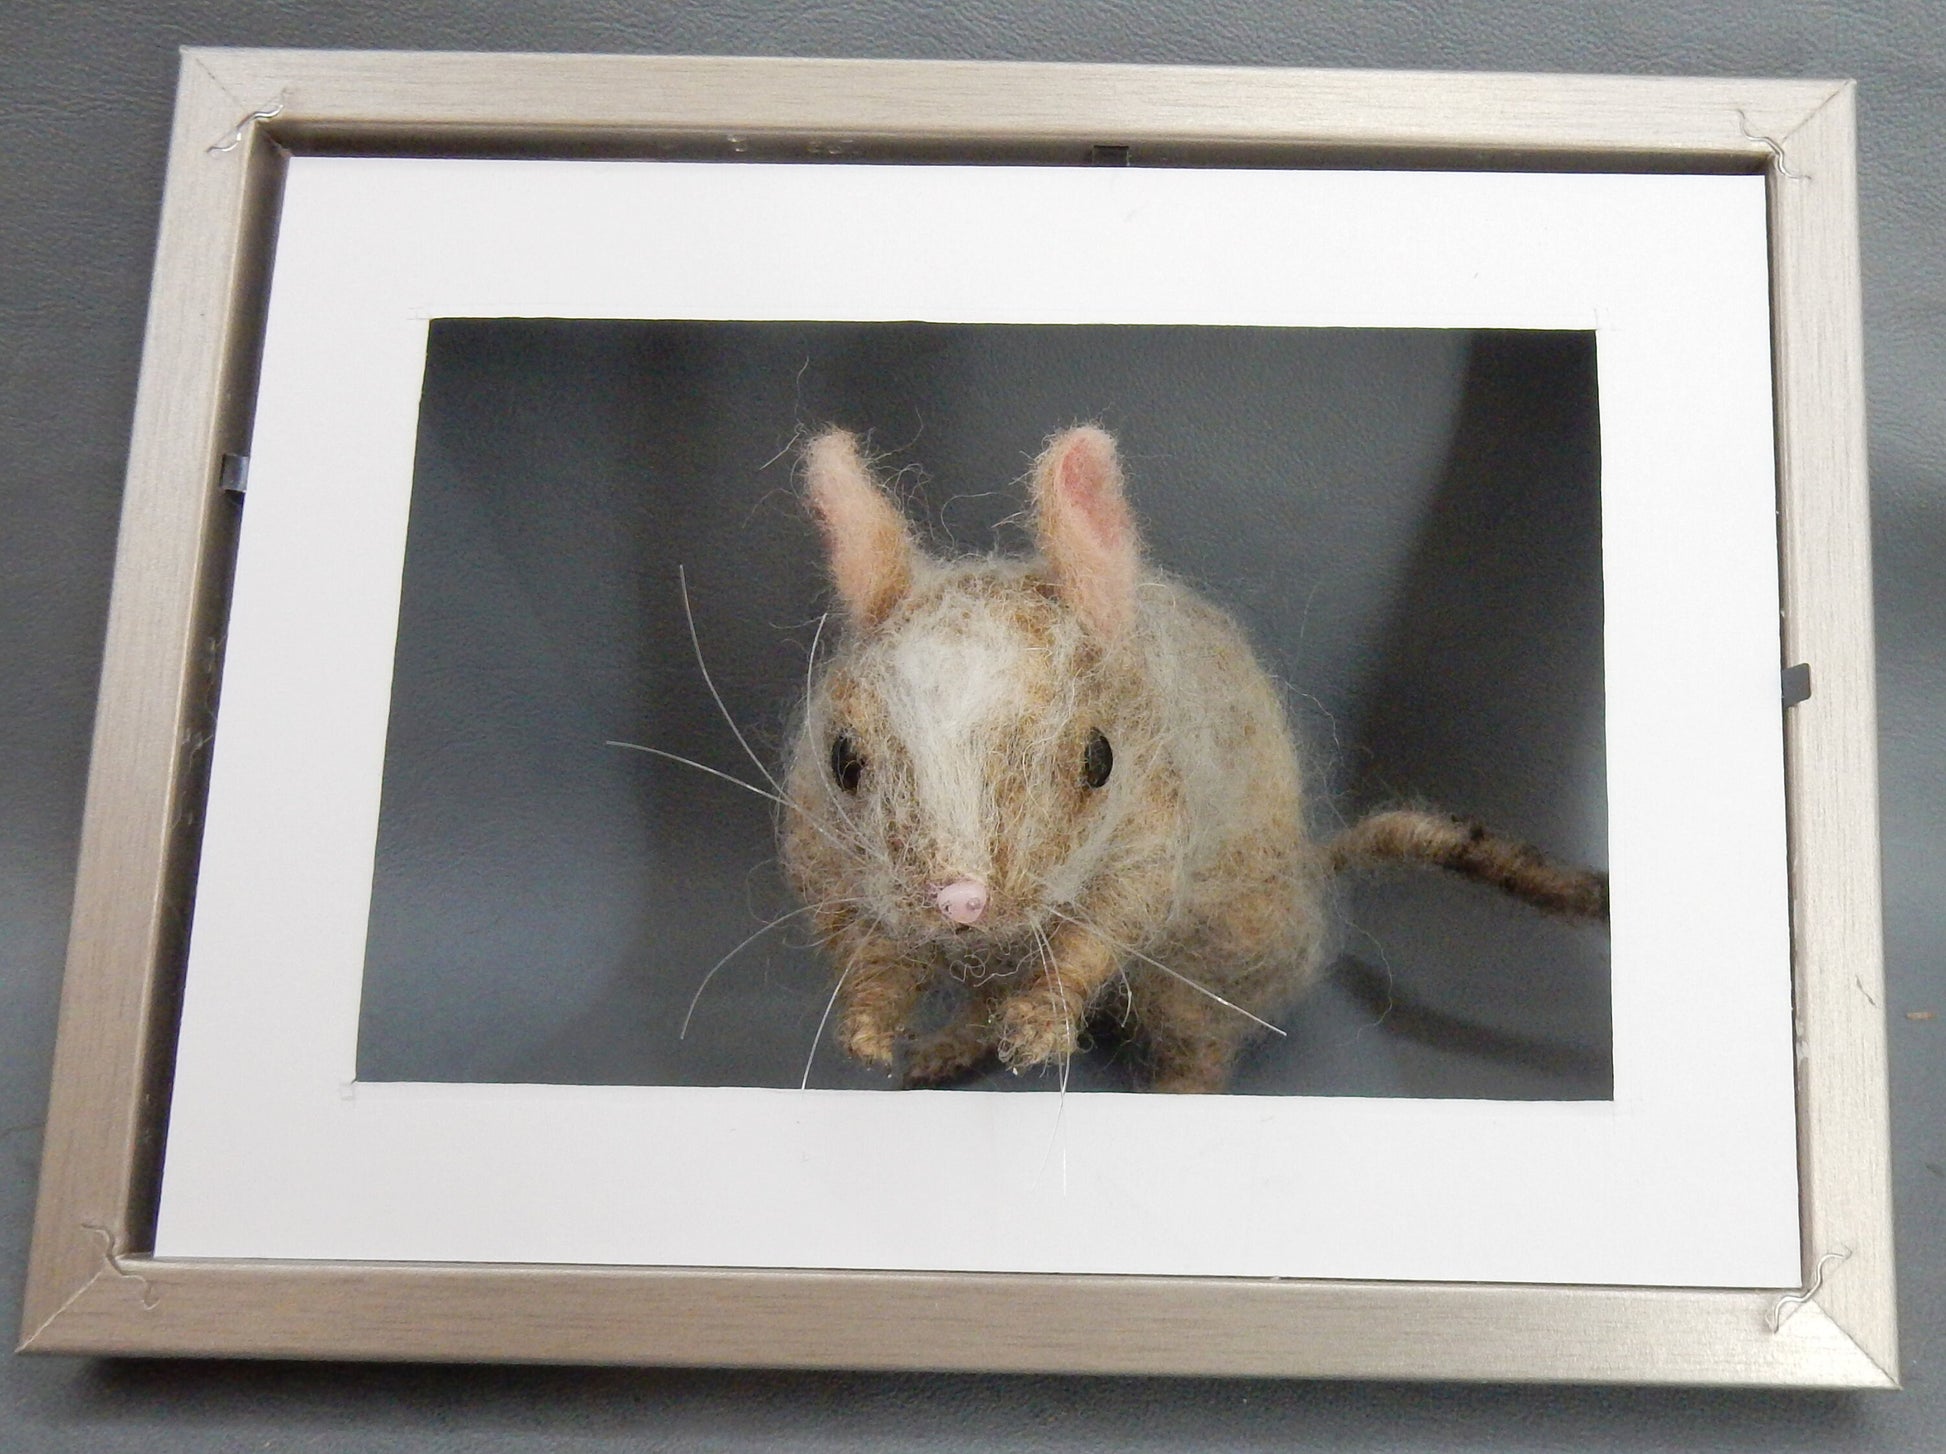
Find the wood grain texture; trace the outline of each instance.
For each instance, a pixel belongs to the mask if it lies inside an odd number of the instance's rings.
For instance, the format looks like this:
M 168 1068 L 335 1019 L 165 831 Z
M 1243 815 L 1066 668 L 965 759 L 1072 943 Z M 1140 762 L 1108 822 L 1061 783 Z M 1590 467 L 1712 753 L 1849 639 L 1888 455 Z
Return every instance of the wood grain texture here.
M 1418 1377 L 1883 1387 L 1896 1382 L 1879 928 L 1871 643 L 1850 88 L 1840 83 L 934 63 L 265 51 L 185 52 L 136 416 L 89 788 L 21 1346 L 59 1352 Z M 262 283 L 254 241 L 284 142 L 560 149 L 594 138 L 646 155 L 686 137 L 735 150 L 768 137 L 799 155 L 922 155 L 932 144 L 1063 157 L 1096 141 L 1130 145 L 1139 159 L 1330 160 L 1768 170 L 1771 181 L 1786 660 L 1812 662 L 1814 696 L 1787 717 L 1800 1078 L 1801 1179 L 1807 1262 L 1842 1248 L 1819 1290 L 1772 1331 L 1782 1292 L 674 1269 L 157 1261 L 141 1255 L 163 1121 L 186 863 L 194 842 L 196 728 L 226 568 L 214 467 L 247 419 Z M 231 152 L 211 152 L 251 111 L 283 107 Z
M 1108 1373 L 1205 1374 L 1883 1387 L 1886 1376 L 1813 1304 L 1770 1329 L 1777 1293 L 1203 1279 L 375 1264 L 211 1263 L 125 1259 L 42 1336 L 45 1350 L 319 1357 Z
M 1775 357 L 1779 454 L 1784 663 L 1809 663 L 1813 695 L 1785 715 L 1799 1070 L 1800 1172 L 1807 1281 L 1829 1256 L 1818 1303 L 1894 1378 L 1897 1364 L 1891 1212 L 1876 754 L 1875 674 L 1855 181 L 1854 98 L 1847 86 L 1788 133 L 1771 180 Z
M 310 126 L 405 127 L 420 135 L 474 127 L 505 134 L 614 128 L 651 132 L 871 138 L 1070 139 L 1087 142 L 1333 143 L 1347 146 L 1614 152 L 1697 158 L 1727 154 L 1761 162 L 1770 154 L 1762 136 L 1783 134 L 1834 92 L 1834 82 L 1266 69 L 1262 68 L 494 54 L 222 50 L 191 52 L 251 107 L 282 101 L 279 130 Z
M 235 124 L 235 105 L 193 56 L 182 64 L 107 626 L 23 1324 L 26 1339 L 103 1269 L 103 1252 L 129 1246 L 133 1192 L 154 1168 L 165 1104 L 155 1092 L 156 1059 L 175 1024 L 156 1024 L 158 995 L 169 999 L 183 906 L 171 886 L 194 805 L 178 790 L 194 746 L 194 718 L 213 650 L 207 631 L 215 500 L 214 461 L 220 457 L 235 389 L 234 344 L 249 310 L 238 307 L 253 150 L 208 151 Z

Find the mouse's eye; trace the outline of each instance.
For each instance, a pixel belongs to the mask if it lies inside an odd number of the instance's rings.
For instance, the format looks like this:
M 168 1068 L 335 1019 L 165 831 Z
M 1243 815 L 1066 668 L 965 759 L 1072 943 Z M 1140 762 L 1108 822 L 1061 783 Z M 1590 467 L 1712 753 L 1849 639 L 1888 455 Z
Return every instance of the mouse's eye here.
M 1113 767 L 1113 753 L 1110 743 L 1103 733 L 1092 729 L 1083 756 L 1082 779 L 1087 788 L 1097 789 L 1105 785 L 1109 778 Z
M 856 794 L 866 764 L 849 733 L 841 731 L 833 740 L 830 753 L 830 763 L 833 776 L 838 785 L 847 793 Z

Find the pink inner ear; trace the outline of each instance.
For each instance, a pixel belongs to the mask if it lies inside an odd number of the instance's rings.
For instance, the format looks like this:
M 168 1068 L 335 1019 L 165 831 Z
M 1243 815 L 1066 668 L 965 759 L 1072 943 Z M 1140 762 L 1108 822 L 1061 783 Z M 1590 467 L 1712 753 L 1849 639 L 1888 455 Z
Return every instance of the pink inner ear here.
M 1041 549 L 1055 572 L 1062 593 L 1084 620 L 1100 634 L 1111 636 L 1121 631 L 1132 617 L 1140 548 L 1125 496 L 1113 438 L 1097 427 L 1085 426 L 1059 435 L 1044 456 L 1039 478 Z
M 911 583 L 912 545 L 902 515 L 870 475 L 850 434 L 832 429 L 813 440 L 805 450 L 808 498 L 823 527 L 831 576 L 850 616 L 861 624 L 872 625 L 889 613 Z
M 1105 455 L 1091 430 L 1074 439 L 1060 463 L 1060 482 L 1063 492 L 1081 516 L 1083 525 L 1096 536 L 1104 548 L 1120 547 L 1131 528 L 1130 517 L 1119 486 L 1119 472 L 1111 455 Z

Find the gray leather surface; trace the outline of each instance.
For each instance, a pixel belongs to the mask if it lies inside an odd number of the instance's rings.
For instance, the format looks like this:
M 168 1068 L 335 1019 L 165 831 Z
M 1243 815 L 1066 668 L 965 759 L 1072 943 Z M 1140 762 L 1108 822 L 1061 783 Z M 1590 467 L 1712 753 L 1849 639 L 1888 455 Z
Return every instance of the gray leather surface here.
M 0 1448 L 30 1450 L 707 1448 L 1194 1449 L 1926 1450 L 1946 1447 L 1946 1105 L 1945 1020 L 1908 1020 L 1907 1011 L 1946 1010 L 1946 917 L 1939 908 L 1946 874 L 1946 461 L 1946 185 L 1937 155 L 1946 116 L 1946 11 L 1933 0 L 1788 4 L 1751 0 L 1648 0 L 1632 5 L 1495 0 L 1378 6 L 1333 0 L 1293 7 L 1231 0 L 1064 6 L 876 0 L 841 5 L 610 3 L 573 8 L 516 0 L 301 0 L 259 9 L 176 0 L 167 3 L 0 7 L 0 759 L 0 1313 L 18 1307 L 120 484 L 179 43 L 672 51 L 1837 76 L 1860 78 L 1867 362 L 1874 470 L 1895 1151 L 1907 1392 L 1890 1396 L 1169 1381 L 7 1361 L 0 1369 Z

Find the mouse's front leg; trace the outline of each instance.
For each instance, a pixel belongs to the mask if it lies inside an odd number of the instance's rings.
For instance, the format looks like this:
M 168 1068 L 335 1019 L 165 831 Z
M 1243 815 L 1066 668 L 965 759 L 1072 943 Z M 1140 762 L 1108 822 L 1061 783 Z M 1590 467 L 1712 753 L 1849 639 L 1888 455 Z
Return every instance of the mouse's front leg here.
M 1048 936 L 1046 963 L 1022 988 L 1010 996 L 1000 1008 L 998 1049 L 1000 1058 L 1014 1070 L 1067 1059 L 1077 1047 L 1093 998 L 1120 968 L 1121 955 L 1087 928 L 1069 921 Z
M 934 966 L 930 959 L 899 946 L 852 916 L 834 916 L 828 921 L 821 914 L 819 927 L 832 963 L 839 965 L 840 979 L 834 990 L 839 1005 L 837 1036 L 846 1053 L 862 1063 L 885 1069 L 892 1068 L 899 1043 L 908 1033 L 914 1008 Z

